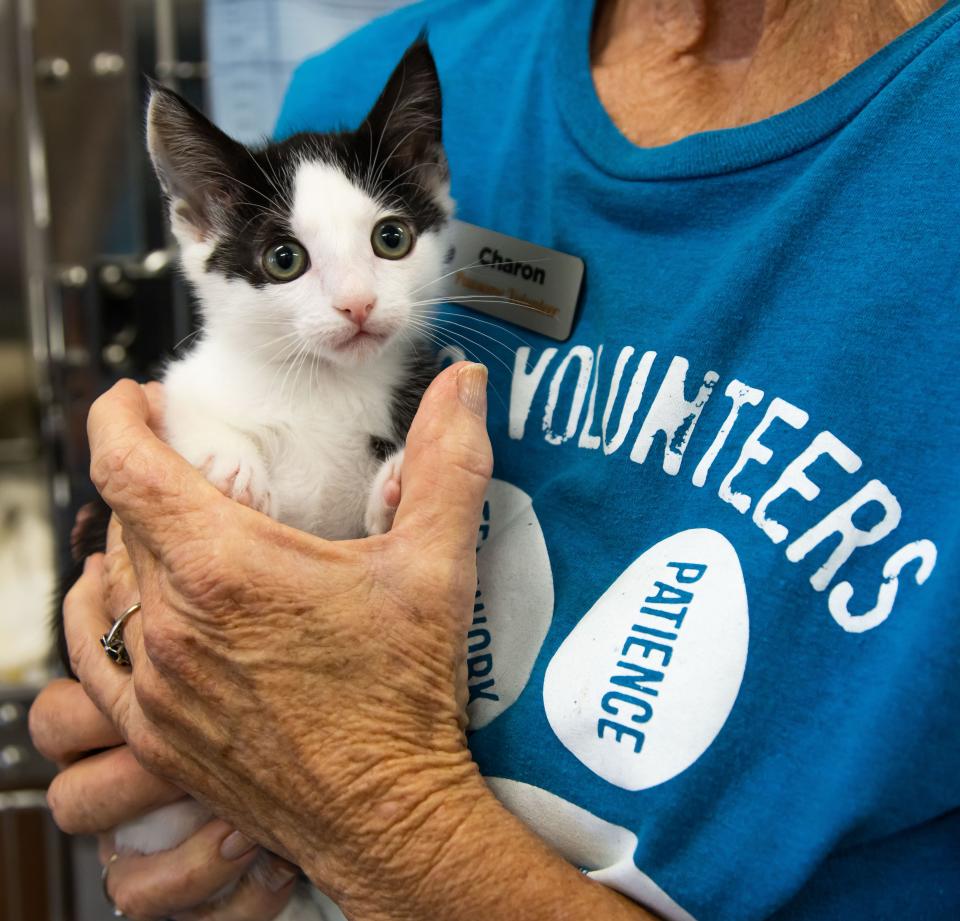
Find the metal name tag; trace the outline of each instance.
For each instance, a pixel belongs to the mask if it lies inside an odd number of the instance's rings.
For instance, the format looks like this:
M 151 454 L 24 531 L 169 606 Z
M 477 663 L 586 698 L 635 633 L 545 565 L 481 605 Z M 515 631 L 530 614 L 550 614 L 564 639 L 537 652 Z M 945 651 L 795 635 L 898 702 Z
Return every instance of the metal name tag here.
M 449 232 L 450 247 L 445 258 L 447 276 L 437 281 L 430 294 L 468 308 L 561 341 L 570 337 L 584 272 L 584 262 L 579 258 L 455 219 Z

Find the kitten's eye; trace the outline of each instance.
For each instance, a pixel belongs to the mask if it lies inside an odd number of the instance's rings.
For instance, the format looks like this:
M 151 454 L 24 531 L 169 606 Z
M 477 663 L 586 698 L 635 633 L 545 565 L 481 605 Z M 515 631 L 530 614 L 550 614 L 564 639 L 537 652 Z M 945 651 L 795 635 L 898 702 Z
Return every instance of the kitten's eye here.
M 285 241 L 281 243 L 272 244 L 265 250 L 262 261 L 264 270 L 271 278 L 278 282 L 289 282 L 303 274 L 306 270 L 309 264 L 307 253 L 301 245 L 294 241 Z
M 381 258 L 396 260 L 405 257 L 410 251 L 414 241 L 414 234 L 412 228 L 403 220 L 396 218 L 385 218 L 377 223 L 374 228 L 371 239 L 373 250 Z

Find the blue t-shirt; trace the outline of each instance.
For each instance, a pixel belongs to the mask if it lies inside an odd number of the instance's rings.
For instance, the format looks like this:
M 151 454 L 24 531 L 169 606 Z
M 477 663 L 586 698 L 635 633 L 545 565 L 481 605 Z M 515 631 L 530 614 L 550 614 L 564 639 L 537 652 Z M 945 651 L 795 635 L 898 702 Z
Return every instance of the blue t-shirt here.
M 960 279 L 960 3 L 952 2 L 812 100 L 751 126 L 698 134 L 659 148 L 638 149 L 616 130 L 592 89 L 588 48 L 592 4 L 583 0 L 429 0 L 380 20 L 297 70 L 277 133 L 357 126 L 408 43 L 427 24 L 444 90 L 444 136 L 460 218 L 583 258 L 587 274 L 573 334 L 564 344 L 485 318 L 441 319 L 438 333 L 490 367 L 489 425 L 497 460 L 479 537 L 480 580 L 469 642 L 471 749 L 497 795 L 573 863 L 665 917 L 711 919 L 960 918 L 960 688 L 958 322 Z

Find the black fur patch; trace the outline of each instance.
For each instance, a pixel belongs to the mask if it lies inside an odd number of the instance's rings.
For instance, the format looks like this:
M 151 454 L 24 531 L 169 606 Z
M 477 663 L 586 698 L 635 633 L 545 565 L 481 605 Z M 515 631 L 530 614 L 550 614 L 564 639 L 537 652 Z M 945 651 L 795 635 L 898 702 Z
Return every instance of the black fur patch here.
M 371 454 L 379 461 L 384 461 L 401 447 L 405 442 L 408 432 L 425 391 L 438 372 L 439 366 L 431 348 L 424 342 L 419 342 L 411 347 L 402 379 L 393 392 L 391 402 L 391 419 L 392 431 L 384 436 L 372 435 L 370 441 Z
M 69 590 L 82 574 L 85 559 L 91 555 L 106 550 L 107 530 L 111 514 L 109 506 L 98 496 L 96 500 L 84 506 L 81 510 L 71 536 L 71 554 L 73 564 L 69 571 L 61 575 L 52 621 L 54 626 L 56 655 L 66 674 L 70 677 L 74 677 L 70 664 L 63 618 L 63 603 Z
M 370 448 L 374 458 L 381 462 L 385 461 L 390 455 L 397 451 L 398 445 L 394 442 L 390 440 L 376 436 L 371 436 L 370 441 Z
M 441 91 L 434 60 L 423 36 L 407 50 L 364 122 L 356 130 L 325 133 L 301 133 L 259 148 L 248 148 L 230 139 L 180 97 L 165 88 L 155 87 L 151 104 L 150 139 L 155 164 L 168 195 L 183 202 L 183 216 L 204 232 L 212 230 L 217 240 L 207 268 L 258 287 L 271 283 L 260 262 L 267 245 L 293 235 L 289 223 L 297 168 L 306 161 L 332 165 L 394 213 L 409 220 L 419 235 L 441 226 L 448 217 L 438 196 L 449 175 L 442 147 Z
M 402 381 L 394 391 L 391 407 L 391 414 L 394 430 L 393 434 L 398 444 L 403 444 L 425 391 L 439 370 L 436 358 L 428 344 L 421 343 L 411 349 L 408 360 L 407 372 Z

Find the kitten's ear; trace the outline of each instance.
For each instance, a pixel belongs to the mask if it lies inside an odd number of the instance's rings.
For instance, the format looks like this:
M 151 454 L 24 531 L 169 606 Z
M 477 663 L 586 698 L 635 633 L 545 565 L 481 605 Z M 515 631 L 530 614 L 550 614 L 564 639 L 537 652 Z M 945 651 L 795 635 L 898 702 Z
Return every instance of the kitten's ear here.
M 442 147 L 442 121 L 441 90 L 436 65 L 425 34 L 421 34 L 405 53 L 361 127 L 359 132 L 369 132 L 376 158 L 381 160 L 392 159 L 411 164 L 437 165 L 445 175 L 446 163 Z
M 147 119 L 147 146 L 160 182 L 170 201 L 172 227 L 178 238 L 185 234 L 195 240 L 207 237 L 221 225 L 232 203 L 239 195 L 240 184 L 231 177 L 231 166 L 243 160 L 243 148 L 217 128 L 202 114 L 176 93 L 157 84 L 152 84 Z

